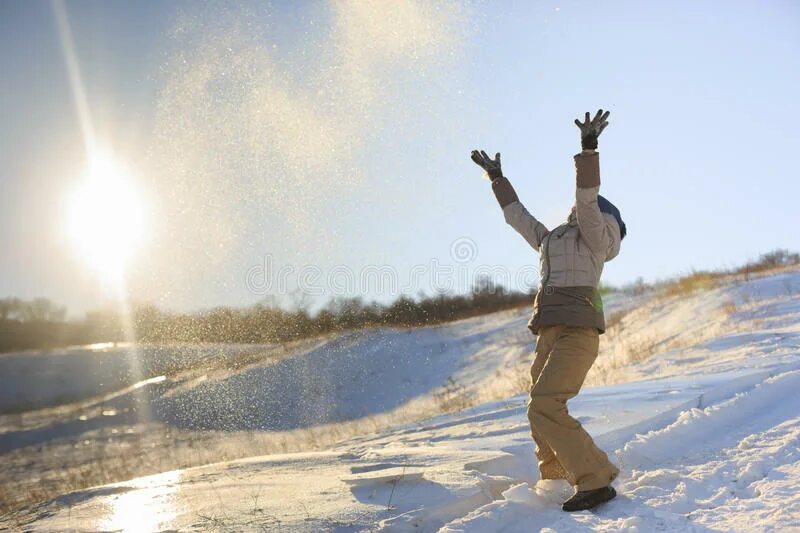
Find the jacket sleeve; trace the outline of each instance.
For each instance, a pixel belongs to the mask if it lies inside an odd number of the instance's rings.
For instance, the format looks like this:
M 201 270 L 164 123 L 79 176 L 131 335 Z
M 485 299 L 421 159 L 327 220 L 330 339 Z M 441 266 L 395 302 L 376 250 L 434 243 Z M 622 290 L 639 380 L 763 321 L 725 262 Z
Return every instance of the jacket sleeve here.
M 598 197 L 600 184 L 599 165 L 599 156 L 596 152 L 588 153 L 583 152 L 574 156 L 576 168 L 576 214 L 581 236 L 588 246 L 595 254 L 602 255 L 606 261 L 613 259 L 619 252 L 621 239 L 618 225 L 611 215 L 606 216 L 600 210 L 598 203 Z
M 492 189 L 503 211 L 505 221 L 519 233 L 536 251 L 540 250 L 541 243 L 545 236 L 549 233 L 546 227 L 527 211 L 527 209 L 520 203 L 516 194 L 510 183 L 505 177 L 501 177 L 492 181 Z

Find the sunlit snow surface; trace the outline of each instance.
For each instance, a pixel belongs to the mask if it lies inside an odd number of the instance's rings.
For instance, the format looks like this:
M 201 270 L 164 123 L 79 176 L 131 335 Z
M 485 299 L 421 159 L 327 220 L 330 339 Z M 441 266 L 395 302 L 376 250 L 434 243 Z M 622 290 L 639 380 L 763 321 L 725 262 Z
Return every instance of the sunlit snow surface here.
M 639 301 L 627 331 L 661 341 L 650 357 L 618 365 L 614 382 L 632 379 L 636 381 L 585 389 L 569 406 L 623 470 L 615 484 L 621 496 L 593 512 L 564 514 L 559 505 L 570 489 L 556 482 L 538 483 L 522 395 L 342 442 L 328 451 L 256 457 L 148 477 L 74 493 L 27 511 L 35 518 L 31 530 L 109 530 L 132 529 L 336 531 L 386 530 L 391 531 L 623 531 L 792 530 L 800 525 L 800 273 L 787 273 L 659 302 Z M 522 322 L 501 313 L 470 321 L 463 331 L 498 344 L 497 351 L 512 348 Z M 605 345 L 599 363 L 626 353 Z M 681 329 L 695 331 L 695 341 L 674 342 Z M 430 328 L 407 333 L 409 337 L 430 335 Z M 506 336 L 493 336 L 504 322 Z

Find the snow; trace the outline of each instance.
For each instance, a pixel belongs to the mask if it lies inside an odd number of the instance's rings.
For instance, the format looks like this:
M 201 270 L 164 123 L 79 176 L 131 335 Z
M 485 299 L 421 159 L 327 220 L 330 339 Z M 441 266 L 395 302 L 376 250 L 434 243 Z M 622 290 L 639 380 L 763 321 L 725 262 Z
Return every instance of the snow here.
M 98 345 L 80 346 L 51 351 L 27 351 L 0 354 L 0 385 L 0 413 L 43 408 L 86 399 L 115 391 L 143 380 L 158 376 L 171 371 L 177 367 L 194 365 L 220 358 L 228 359 L 265 349 L 260 345 L 224 345 L 224 349 L 216 345 L 152 345 L 139 347 L 126 343 L 103 343 Z
M 534 339 L 525 326 L 529 310 L 519 309 L 418 330 L 379 328 L 298 342 L 286 349 L 273 346 L 124 346 L 0 356 L 0 410 L 16 411 L 68 402 L 51 408 L 0 416 L 0 452 L 46 442 L 58 436 L 75 438 L 84 432 L 148 421 L 187 430 L 258 430 L 287 431 L 362 419 L 369 416 L 382 417 L 374 424 L 418 419 L 440 412 L 443 402 L 458 406 L 506 397 L 520 390 L 520 379 L 525 380 Z M 450 393 L 444 388 L 449 381 L 457 385 Z
M 72 493 L 28 509 L 14 520 L 23 520 L 31 531 L 76 530 L 208 530 L 521 532 L 526 531 L 740 531 L 791 530 L 800 528 L 800 272 L 788 272 L 670 298 L 652 295 L 632 301 L 609 300 L 609 307 L 628 312 L 605 337 L 591 381 L 569 408 L 621 468 L 616 499 L 591 512 L 563 513 L 559 505 L 572 491 L 564 482 L 538 480 L 525 410 L 525 395 L 508 395 L 513 374 L 530 361 L 531 337 L 523 330 L 527 312 L 505 312 L 433 328 L 363 332 L 306 346 L 280 365 L 255 364 L 246 368 L 209 375 L 200 385 L 160 383 L 167 392 L 153 397 L 157 401 L 181 396 L 191 402 L 210 397 L 202 416 L 222 424 L 235 422 L 236 418 L 216 418 L 218 397 L 238 386 L 255 395 L 259 384 L 288 374 L 318 376 L 333 372 L 332 381 L 317 381 L 316 398 L 327 405 L 289 419 L 263 414 L 244 423 L 267 429 L 280 420 L 292 427 L 343 420 L 435 402 L 430 398 L 447 377 L 453 377 L 479 404 L 448 414 L 397 424 L 371 434 L 350 438 L 324 451 L 262 456 L 164 473 Z M 347 372 L 357 372 L 342 388 L 325 389 Z M 292 393 L 286 386 L 265 392 L 263 398 Z M 374 395 L 376 406 L 365 403 Z

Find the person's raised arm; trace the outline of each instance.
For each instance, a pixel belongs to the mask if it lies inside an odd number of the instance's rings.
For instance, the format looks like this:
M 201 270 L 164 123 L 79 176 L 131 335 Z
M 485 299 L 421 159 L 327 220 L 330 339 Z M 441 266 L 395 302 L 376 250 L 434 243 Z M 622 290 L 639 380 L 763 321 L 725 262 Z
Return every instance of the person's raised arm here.
M 500 153 L 497 153 L 494 160 L 488 157 L 485 151 L 474 150 L 471 155 L 472 160 L 485 170 L 491 181 L 494 194 L 503 211 L 506 222 L 514 228 L 535 250 L 539 251 L 543 239 L 548 233 L 547 228 L 533 216 L 527 210 L 520 202 L 516 193 L 508 179 L 503 176 L 501 166 Z
M 619 229 L 613 228 L 603 215 L 598 204 L 598 199 L 600 183 L 599 160 L 599 155 L 596 151 L 598 137 L 608 124 L 607 119 L 610 113 L 599 110 L 594 118 L 590 120 L 590 115 L 587 111 L 583 124 L 576 119 L 575 123 L 581 129 L 581 138 L 582 152 L 574 156 L 576 171 L 576 214 L 581 236 L 593 252 L 604 256 L 607 261 L 617 255 L 620 245 Z

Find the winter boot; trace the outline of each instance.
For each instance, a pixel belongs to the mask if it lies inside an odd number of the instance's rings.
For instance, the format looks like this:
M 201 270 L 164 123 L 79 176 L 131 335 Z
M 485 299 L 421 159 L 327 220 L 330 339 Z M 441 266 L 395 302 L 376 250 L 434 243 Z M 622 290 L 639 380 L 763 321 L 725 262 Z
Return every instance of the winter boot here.
M 587 510 L 612 499 L 616 496 L 616 492 L 613 487 L 608 486 L 602 488 L 582 491 L 578 491 L 562 505 L 562 509 L 567 512 Z

